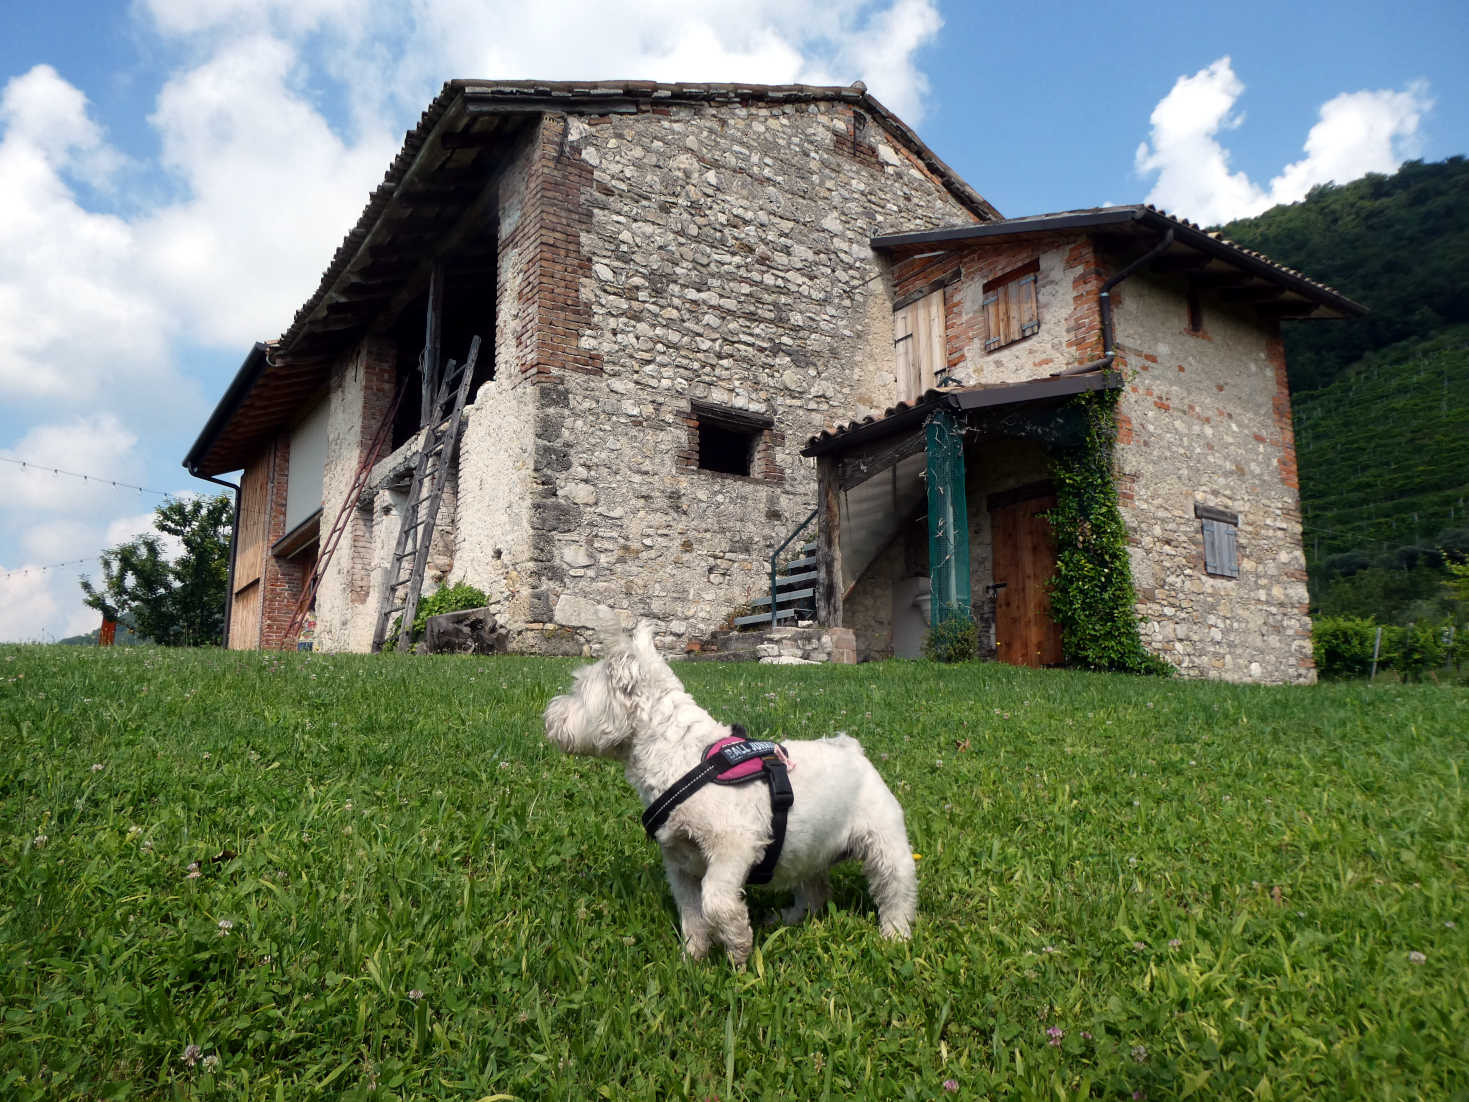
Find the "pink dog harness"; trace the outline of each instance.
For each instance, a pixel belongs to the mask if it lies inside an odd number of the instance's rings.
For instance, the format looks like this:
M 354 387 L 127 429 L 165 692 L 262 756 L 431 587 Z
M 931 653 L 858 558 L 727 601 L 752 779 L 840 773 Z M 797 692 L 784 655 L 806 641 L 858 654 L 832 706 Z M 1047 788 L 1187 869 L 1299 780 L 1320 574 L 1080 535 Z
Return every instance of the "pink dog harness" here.
M 783 846 L 788 812 L 794 801 L 788 775 L 790 760 L 779 743 L 749 739 L 743 727 L 733 725 L 732 734 L 717 741 L 706 749 L 702 760 L 651 803 L 641 818 L 649 837 L 653 838 L 675 808 L 706 783 L 738 785 L 764 777 L 769 787 L 772 811 L 772 839 L 759 863 L 747 875 L 747 883 L 762 884 L 770 882 Z

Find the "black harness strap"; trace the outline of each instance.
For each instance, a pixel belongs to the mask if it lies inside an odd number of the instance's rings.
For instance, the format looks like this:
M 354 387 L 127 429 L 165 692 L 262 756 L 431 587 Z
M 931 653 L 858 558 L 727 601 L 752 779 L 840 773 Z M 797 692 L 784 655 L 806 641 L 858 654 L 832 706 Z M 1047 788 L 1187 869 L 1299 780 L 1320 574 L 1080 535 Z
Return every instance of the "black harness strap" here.
M 673 810 L 701 787 L 729 770 L 757 758 L 761 759 L 763 770 L 733 784 L 763 776 L 769 788 L 772 813 L 772 839 L 759 863 L 753 867 L 747 877 L 747 882 L 753 884 L 769 883 L 783 848 L 789 809 L 794 801 L 786 764 L 781 758 L 778 744 L 763 740 L 747 740 L 722 747 L 704 759 L 652 802 L 642 815 L 642 822 L 649 837 L 654 838 Z

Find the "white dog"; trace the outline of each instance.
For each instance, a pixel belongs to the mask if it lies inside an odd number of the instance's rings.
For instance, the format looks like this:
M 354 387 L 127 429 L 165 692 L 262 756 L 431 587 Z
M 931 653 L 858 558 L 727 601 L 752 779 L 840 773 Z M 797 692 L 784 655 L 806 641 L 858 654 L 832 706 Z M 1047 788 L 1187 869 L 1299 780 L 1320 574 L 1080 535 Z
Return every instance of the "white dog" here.
M 916 874 L 901 807 L 853 738 L 843 736 L 783 743 L 794 799 L 771 884 L 794 889 L 794 903 L 782 916 L 789 923 L 821 910 L 829 898 L 828 868 L 845 858 L 861 859 L 876 904 L 882 933 L 889 938 L 908 938 L 916 909 Z M 572 692 L 554 698 L 544 712 L 547 737 L 566 752 L 618 759 L 646 808 L 700 762 L 709 746 L 731 735 L 732 728 L 713 719 L 691 697 L 653 645 L 651 627 L 644 624 L 630 640 L 619 641 L 599 663 L 577 670 Z M 680 916 L 684 951 L 702 959 L 714 939 L 722 942 L 735 965 L 744 964 L 752 949 L 752 932 L 742 890 L 772 839 L 771 790 L 758 781 L 742 785 L 706 784 L 673 809 L 655 835 Z

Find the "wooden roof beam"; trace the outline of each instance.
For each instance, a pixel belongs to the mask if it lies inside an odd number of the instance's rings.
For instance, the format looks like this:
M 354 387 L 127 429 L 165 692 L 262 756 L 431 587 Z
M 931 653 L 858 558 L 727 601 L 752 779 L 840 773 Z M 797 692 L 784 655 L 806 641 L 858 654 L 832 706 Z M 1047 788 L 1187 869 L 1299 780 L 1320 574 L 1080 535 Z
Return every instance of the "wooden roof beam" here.
M 1222 288 L 1219 292 L 1220 299 L 1227 302 L 1263 302 L 1278 298 L 1286 294 L 1285 289 L 1276 285 L 1261 283 L 1251 283 L 1239 286 Z

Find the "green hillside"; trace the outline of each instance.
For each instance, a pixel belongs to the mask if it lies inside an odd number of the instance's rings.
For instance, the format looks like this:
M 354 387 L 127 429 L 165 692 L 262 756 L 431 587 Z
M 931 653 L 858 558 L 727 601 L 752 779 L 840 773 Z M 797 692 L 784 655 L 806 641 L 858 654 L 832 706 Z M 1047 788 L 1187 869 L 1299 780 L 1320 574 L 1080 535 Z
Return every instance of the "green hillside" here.
M 1317 187 L 1302 201 L 1220 227 L 1224 235 L 1332 286 L 1370 308 L 1368 317 L 1346 321 L 1290 323 L 1284 331 L 1292 390 L 1306 545 L 1313 605 L 1318 613 L 1375 617 L 1389 623 L 1438 618 L 1451 611 L 1443 596 L 1444 558 L 1469 554 L 1469 292 L 1469 161 L 1457 156 L 1439 164 L 1407 163 L 1393 176 L 1371 175 L 1349 184 Z
M 1285 335 L 1290 380 L 1294 391 L 1320 390 L 1366 353 L 1408 340 L 1430 337 L 1443 328 L 1469 322 L 1469 161 L 1460 155 L 1439 163 L 1406 162 L 1393 176 L 1371 174 L 1346 185 L 1318 185 L 1303 202 L 1275 207 L 1254 218 L 1238 220 L 1221 227 L 1224 235 L 1335 288 L 1371 309 L 1368 317 L 1342 322 L 1310 322 L 1287 325 Z
M 1318 561 L 1355 551 L 1432 543 L 1442 534 L 1469 527 L 1469 354 L 1469 326 L 1458 326 L 1429 339 L 1397 345 L 1363 358 L 1323 389 L 1294 394 L 1293 403 L 1308 555 Z

